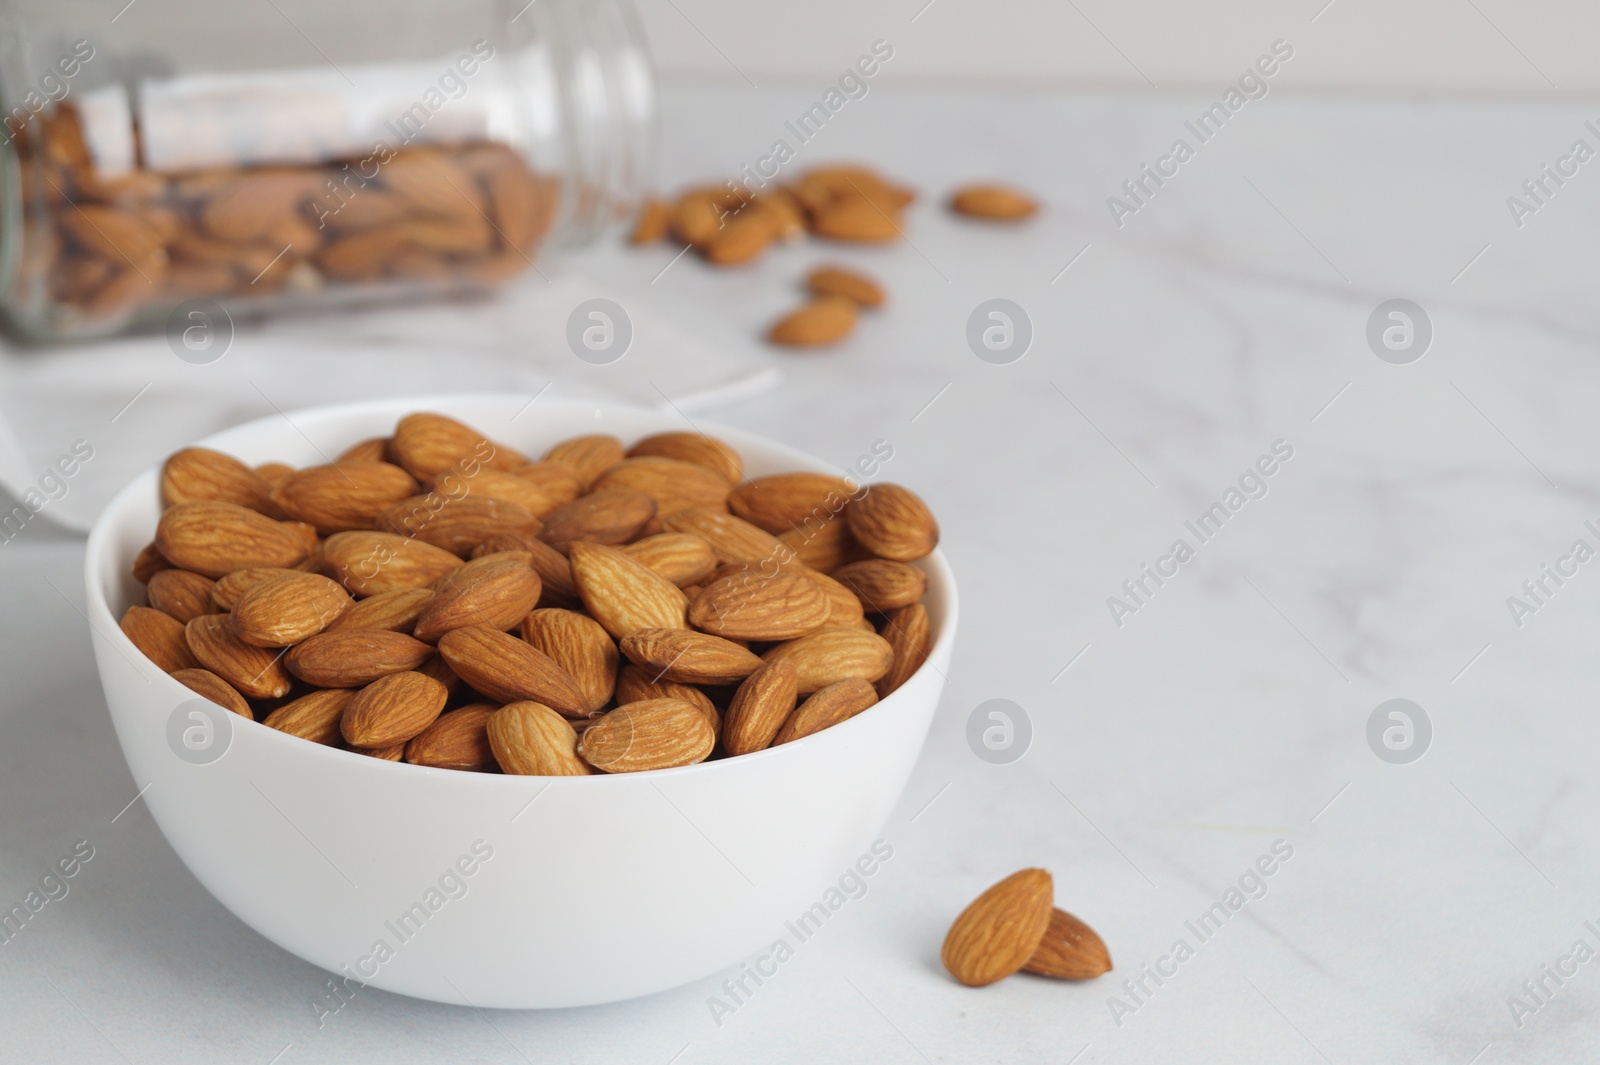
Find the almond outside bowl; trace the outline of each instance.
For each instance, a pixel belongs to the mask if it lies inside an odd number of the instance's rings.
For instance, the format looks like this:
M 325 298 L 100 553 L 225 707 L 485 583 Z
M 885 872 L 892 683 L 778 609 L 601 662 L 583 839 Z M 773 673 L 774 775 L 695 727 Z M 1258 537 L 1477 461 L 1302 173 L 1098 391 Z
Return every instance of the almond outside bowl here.
M 86 583 L 95 654 L 113 724 L 137 788 L 176 854 L 207 889 L 245 924 L 292 953 L 349 981 L 438 1002 L 500 1008 L 571 1007 L 622 1000 L 683 985 L 741 961 L 771 942 L 873 843 L 903 791 L 928 732 L 949 666 L 957 613 L 956 587 L 938 551 L 918 564 L 929 574 L 927 604 L 934 640 L 928 663 L 889 698 L 842 724 L 783 747 L 683 768 L 610 776 L 547 778 L 459 772 L 392 763 L 308 742 L 226 713 L 197 713 L 197 696 L 143 657 L 117 627 L 124 608 L 143 599 L 128 567 L 152 535 L 159 514 L 158 471 L 152 468 L 123 490 L 94 525 L 87 546 Z M 446 413 L 533 457 L 572 434 L 611 432 L 624 440 L 683 427 L 681 417 L 649 409 L 470 394 L 330 406 L 251 422 L 198 442 L 256 464 L 272 460 L 314 466 L 362 438 L 387 435 L 400 416 L 419 409 Z M 707 427 L 742 452 L 750 476 L 794 470 L 839 471 L 805 454 L 739 430 Z

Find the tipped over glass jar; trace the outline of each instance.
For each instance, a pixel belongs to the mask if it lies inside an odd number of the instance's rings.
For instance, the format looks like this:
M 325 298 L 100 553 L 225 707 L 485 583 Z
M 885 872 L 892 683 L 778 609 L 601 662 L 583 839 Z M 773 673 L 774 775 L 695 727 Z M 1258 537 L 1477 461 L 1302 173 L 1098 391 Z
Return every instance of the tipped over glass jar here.
M 494 287 L 530 269 L 543 248 L 586 241 L 629 218 L 648 186 L 655 136 L 654 84 L 643 36 L 628 0 L 408 0 L 384 4 L 289 0 L 247 4 L 131 1 L 119 11 L 85 0 L 3 0 L 0 9 L 0 302 L 15 333 L 43 340 L 102 335 L 156 326 L 187 301 L 212 299 L 230 314 L 418 297 Z

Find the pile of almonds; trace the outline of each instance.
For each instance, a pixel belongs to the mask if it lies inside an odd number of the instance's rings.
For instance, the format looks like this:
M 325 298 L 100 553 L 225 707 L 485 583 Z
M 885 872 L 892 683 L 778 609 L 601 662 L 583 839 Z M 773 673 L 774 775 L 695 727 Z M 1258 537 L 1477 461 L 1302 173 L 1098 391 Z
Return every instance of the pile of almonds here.
M 296 469 L 276 463 L 253 468 L 217 451 L 190 447 L 169 457 L 160 480 L 164 507 L 154 537 L 132 566 L 150 605 L 129 608 L 120 627 L 147 657 L 204 698 L 295 736 L 384 758 L 443 768 L 545 776 L 649 770 L 744 754 L 803 738 L 858 714 L 903 684 L 925 662 L 931 642 L 924 571 L 911 564 L 934 550 L 939 530 L 925 503 L 908 489 L 803 471 L 745 480 L 742 459 L 727 443 L 696 433 L 668 432 L 625 445 L 610 435 L 581 436 L 555 445 L 537 462 L 439 413 L 413 413 L 401 419 L 390 437 L 361 441 L 327 465 Z
M 1053 906 L 1053 879 L 1047 870 L 1032 868 L 1018 871 L 987 889 L 960 914 L 947 934 L 940 956 L 948 971 L 962 984 L 975 987 L 990 985 L 1020 970 L 1061 979 L 1093 979 L 1113 969 L 1109 954 L 1102 940 L 1090 927 L 1071 914 Z
M 691 187 L 671 201 L 651 200 L 641 211 L 629 240 L 637 246 L 672 239 L 698 251 L 710 263 L 724 267 L 754 262 L 773 242 L 799 240 L 807 234 L 831 241 L 885 243 L 904 236 L 902 213 L 916 198 L 915 192 L 861 165 L 836 165 L 807 170 L 794 185 L 776 185 L 758 194 L 732 182 Z M 805 280 L 811 299 L 776 322 L 767 333 L 769 341 L 783 346 L 816 346 L 838 342 L 854 329 L 860 309 L 882 307 L 886 297 L 883 288 L 872 279 L 840 266 L 815 269 Z M 1035 214 L 1038 203 L 1021 191 L 1002 185 L 980 184 L 958 188 L 948 201 L 952 212 L 988 221 L 1019 221 Z
M 530 169 L 520 154 L 505 145 L 486 141 L 386 150 L 363 159 L 332 159 L 319 164 L 218 167 L 167 172 L 140 168 L 110 177 L 96 170 L 76 108 L 70 103 L 40 115 L 18 135 L 25 214 L 17 298 L 24 307 L 44 302 L 59 309 L 57 327 L 116 319 L 144 305 L 167 305 L 194 297 L 250 296 L 383 281 L 495 283 L 525 271 L 554 217 L 559 183 Z

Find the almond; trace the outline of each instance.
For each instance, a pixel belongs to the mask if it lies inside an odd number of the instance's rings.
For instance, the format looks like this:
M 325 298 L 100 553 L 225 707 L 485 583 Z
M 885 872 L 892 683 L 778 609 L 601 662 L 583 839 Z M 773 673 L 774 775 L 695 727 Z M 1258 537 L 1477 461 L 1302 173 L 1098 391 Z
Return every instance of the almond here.
M 930 622 L 925 608 L 920 602 L 898 609 L 888 617 L 881 632 L 893 651 L 894 659 L 890 669 L 876 684 L 881 699 L 902 685 L 926 662 L 931 644 Z
M 653 678 L 663 678 L 681 683 L 717 685 L 735 683 L 742 680 L 761 666 L 761 659 L 740 645 L 718 637 L 685 629 L 640 629 L 623 637 L 620 646 L 622 654 L 651 673 Z
M 584 697 L 583 712 L 592 713 L 601 709 L 610 701 L 613 693 L 619 658 L 617 646 L 603 627 L 589 616 L 565 609 L 538 609 L 528 613 L 522 623 L 521 635 L 529 645 L 545 653 L 573 678 Z
M 724 224 L 722 205 L 713 197 L 694 191 L 679 199 L 673 210 L 672 229 L 679 240 L 698 247 L 705 247 L 717 238 Z
M 396 153 L 382 168 L 382 178 L 385 186 L 410 202 L 423 213 L 442 216 L 446 219 L 484 217 L 486 204 L 483 194 L 470 172 L 443 152 L 434 150 L 411 150 Z
M 867 709 L 879 700 L 871 682 L 857 678 L 850 678 L 820 688 L 797 707 L 785 721 L 773 742 L 775 746 L 803 738 L 839 723 Z
M 527 458 L 489 440 L 484 435 L 454 419 L 435 413 L 420 412 L 405 416 L 399 422 L 389 443 L 389 458 L 419 481 L 431 481 L 455 467 L 465 474 L 483 465 L 506 471 L 527 464 Z
M 411 537 L 464 557 L 485 540 L 500 535 L 535 535 L 543 528 L 541 522 L 521 506 L 506 501 L 472 495 L 453 497 L 435 491 L 405 499 L 384 511 L 376 523 L 379 530 Z
M 593 771 L 576 753 L 578 737 L 572 725 L 553 709 L 535 701 L 518 701 L 500 708 L 488 718 L 487 737 L 494 759 L 505 773 L 519 775 L 558 776 L 590 775 Z
M 1032 197 L 1018 190 L 1004 186 L 989 184 L 975 184 L 956 189 L 950 200 L 950 207 L 954 212 L 967 216 L 989 220 L 1014 221 L 1029 217 L 1036 213 L 1039 205 Z
M 589 493 L 558 508 L 546 516 L 541 536 L 546 542 L 556 544 L 584 541 L 606 544 L 622 544 L 632 539 L 655 517 L 656 501 L 645 492 L 627 487 Z
M 617 548 L 576 541 L 571 547 L 570 560 L 577 589 L 586 609 L 613 637 L 620 638 L 640 629 L 655 628 L 687 628 L 687 599 L 676 586 Z
M 462 565 L 461 559 L 454 554 L 430 544 L 392 533 L 352 531 L 333 535 L 323 544 L 325 557 L 323 571 L 357 596 L 368 596 L 401 589 L 430 588 L 446 575 Z
M 270 462 L 254 467 L 254 471 L 261 476 L 275 489 L 286 477 L 295 472 L 295 468 L 284 463 Z
M 885 483 L 873 486 L 847 509 L 847 516 L 852 534 L 866 549 L 883 558 L 904 562 L 914 561 L 930 554 L 939 543 L 938 525 L 926 504 L 914 492 L 899 485 Z
M 927 577 L 922 571 L 908 564 L 879 558 L 852 563 L 842 567 L 830 575 L 832 579 L 850 589 L 867 609 L 877 614 L 886 614 L 919 601 L 926 591 Z
M 645 456 L 625 459 L 606 470 L 595 482 L 595 491 L 613 488 L 630 488 L 644 492 L 656 502 L 656 517 L 661 518 L 688 507 L 698 507 L 716 511 L 725 511 L 727 497 L 734 484 L 717 471 L 696 463 L 656 456 Z
M 795 561 L 794 552 L 773 535 L 735 515 L 697 508 L 687 508 L 665 516 L 662 527 L 673 532 L 693 534 L 711 546 L 718 562 L 786 566 Z
M 666 203 L 658 198 L 651 198 L 644 203 L 630 233 L 629 242 L 635 245 L 649 244 L 661 241 L 667 234 L 671 218 L 671 214 Z
M 708 261 L 718 265 L 737 265 L 751 261 L 760 255 L 776 235 L 775 220 L 764 211 L 749 207 L 726 220 L 726 224 L 704 245 L 704 252 Z
M 710 575 L 717 567 L 718 559 L 711 546 L 702 538 L 691 533 L 667 532 L 644 538 L 622 548 L 629 555 L 680 588 L 700 582 Z
M 161 496 L 164 507 L 184 503 L 209 501 L 233 503 L 273 517 L 281 517 L 271 498 L 271 484 L 266 478 L 237 459 L 210 449 L 193 447 L 183 449 L 171 455 L 163 466 L 161 480 Z
M 586 729 L 577 746 L 577 753 L 591 765 L 608 772 L 635 772 L 695 764 L 711 753 L 715 743 L 714 731 L 702 712 L 690 703 L 674 699 L 655 699 L 622 705 L 604 715 Z
M 830 617 L 831 607 L 822 588 L 805 574 L 781 572 L 767 577 L 753 569 L 738 572 L 714 581 L 701 591 L 689 608 L 688 619 L 698 629 L 727 638 L 766 641 L 790 640 L 809 634 L 823 627 Z
M 285 665 L 294 676 L 319 687 L 342 688 L 359 688 L 389 674 L 417 670 L 433 653 L 433 648 L 404 633 L 381 630 L 358 630 L 315 634 L 293 648 L 285 657 Z
M 1052 913 L 1053 880 L 1047 870 L 1032 868 L 1015 873 L 986 890 L 959 915 L 946 936 L 940 958 L 957 981 L 973 987 L 989 985 L 1019 970 L 1033 954 L 1045 935 Z
M 583 483 L 575 469 L 566 463 L 554 461 L 540 461 L 516 469 L 512 475 L 530 483 L 545 501 L 536 506 L 523 503 L 535 516 L 544 519 L 548 513 L 578 497 L 583 491 Z
M 809 694 L 838 681 L 855 678 L 873 682 L 887 673 L 892 664 L 894 652 L 887 642 L 873 633 L 847 628 L 830 628 L 780 644 L 762 656 L 767 662 L 787 660 L 795 667 L 799 694 Z
M 341 632 L 361 630 L 380 630 L 412 632 L 423 610 L 436 594 L 430 588 L 410 588 L 381 593 L 353 603 L 322 631 L 329 632 Z
M 865 610 L 861 599 L 847 587 L 830 576 L 813 570 L 800 571 L 823 591 L 828 600 L 830 610 L 827 621 L 823 627 L 862 627 L 865 620 Z
M 705 692 L 698 688 L 657 677 L 654 671 L 647 671 L 631 663 L 625 663 L 617 675 L 615 697 L 619 705 L 629 703 L 662 698 L 678 699 L 690 703 L 698 708 L 712 726 L 715 734 L 720 738 L 723 722 L 721 713 Z
M 665 432 L 648 436 L 635 443 L 627 452 L 627 457 L 664 457 L 701 465 L 718 473 L 731 484 L 738 484 L 743 478 L 743 461 L 738 452 L 722 441 L 710 436 L 695 432 Z
M 356 753 L 382 760 L 397 762 L 402 761 L 406 747 L 405 742 L 378 748 L 366 748 L 351 746 L 350 750 Z
M 404 760 L 410 763 L 432 767 L 467 771 L 492 772 L 498 767 L 487 733 L 487 725 L 497 708 L 488 704 L 475 704 L 445 713 L 405 745 Z
M 140 550 L 130 569 L 131 575 L 141 583 L 148 583 L 155 573 L 172 568 L 172 564 L 160 553 L 153 541 Z
M 157 609 L 141 606 L 133 606 L 126 611 L 119 624 L 122 631 L 142 654 L 164 671 L 170 673 L 195 667 L 199 664 L 187 644 L 184 623 Z
M 539 577 L 525 562 L 511 554 L 490 555 L 470 562 L 440 580 L 433 597 L 419 615 L 413 636 L 426 642 L 436 642 L 447 631 L 469 625 L 484 624 L 504 631 L 514 627 L 533 609 L 540 596 L 541 587 Z
M 342 740 L 341 725 L 344 709 L 355 693 L 349 690 L 330 689 L 313 692 L 283 705 L 272 711 L 263 722 L 267 726 L 310 741 L 332 746 L 339 744 Z
M 424 662 L 416 671 L 431 677 L 445 686 L 448 692 L 453 696 L 462 688 L 462 680 L 437 653 Z
M 886 297 L 883 289 L 877 282 L 862 274 L 839 267 L 820 267 L 812 271 L 806 278 L 807 289 L 813 296 L 839 296 L 850 300 L 863 307 L 877 308 L 883 305 Z
M 490 699 L 503 703 L 530 700 L 541 702 L 570 717 L 582 717 L 588 713 L 588 700 L 578 682 L 550 656 L 522 640 L 483 624 L 450 630 L 440 639 L 439 651 L 448 666 L 467 684 Z
M 279 698 L 289 693 L 291 681 L 278 652 L 245 643 L 233 632 L 232 617 L 224 614 L 211 614 L 194 618 L 185 625 L 185 636 L 190 649 L 200 665 L 221 677 L 246 697 L 266 699 Z
M 1112 970 L 1113 966 L 1104 942 L 1090 927 L 1071 914 L 1056 907 L 1052 912 L 1043 938 L 1023 967 L 1025 971 L 1051 977 L 1076 980 L 1092 979 Z
M 239 598 L 232 610 L 235 634 L 244 642 L 259 647 L 283 647 L 295 644 L 322 631 L 352 605 L 351 597 L 339 584 L 324 576 L 308 573 L 294 573 L 274 577 L 254 586 Z
M 818 346 L 836 343 L 846 337 L 854 328 L 858 315 L 857 303 L 840 296 L 822 296 L 814 298 L 775 322 L 768 331 L 768 339 L 773 343 L 785 346 Z
M 184 623 L 196 616 L 211 612 L 213 581 L 199 574 L 177 569 L 165 569 L 152 574 L 147 585 L 146 594 L 151 606 Z
M 515 472 L 509 472 L 487 468 L 479 470 L 469 478 L 462 478 L 467 493 L 480 498 L 496 500 L 516 505 L 539 519 L 577 496 L 576 478 L 569 469 L 558 464 L 540 464 L 558 469 L 565 479 L 547 476 L 543 480 L 555 486 L 554 492 L 535 478 L 541 475 L 524 476 L 521 470 L 535 470 L 538 466 L 529 466 Z M 447 490 L 441 482 L 455 483 L 447 476 L 434 484 L 434 491 Z M 569 485 L 573 490 L 570 495 L 561 490 Z
M 729 495 L 728 504 L 732 513 L 766 531 L 778 535 L 797 528 L 819 528 L 842 513 L 853 498 L 864 489 L 838 476 L 808 472 L 795 472 L 760 477 L 740 485 Z
M 617 437 L 606 434 L 594 434 L 571 438 L 554 446 L 542 457 L 546 460 L 561 462 L 572 468 L 578 475 L 584 491 L 589 491 L 595 482 L 604 471 L 624 458 L 623 444 Z
M 735 693 L 724 722 L 722 738 L 727 753 L 731 756 L 749 753 L 769 747 L 795 709 L 797 697 L 797 683 L 793 666 L 787 661 L 767 662 L 747 677 Z
M 290 576 L 304 571 L 295 568 L 269 567 L 249 567 L 244 569 L 236 570 L 216 580 L 211 590 L 211 596 L 215 609 L 207 612 L 230 612 L 242 596 L 259 584 L 281 576 Z
M 372 437 L 358 442 L 339 454 L 334 460 L 335 466 L 353 463 L 388 462 L 390 437 Z
M 843 565 L 872 556 L 856 542 L 849 530 L 848 521 L 841 515 L 778 533 L 778 539 L 793 551 L 800 562 L 817 571 L 829 573 Z
M 544 541 L 529 536 L 498 536 L 488 540 L 474 549 L 473 557 L 513 550 L 528 552 L 530 565 L 541 579 L 541 593 L 539 605 L 545 607 L 573 607 L 580 604 L 567 557 Z
M 238 691 L 216 674 L 202 668 L 178 669 L 170 675 L 194 692 L 224 708 L 248 719 L 253 719 L 254 715 L 248 703 Z
M 290 567 L 304 558 L 310 549 L 299 530 L 234 503 L 205 501 L 176 504 L 163 512 L 158 522 L 155 541 L 159 553 L 174 565 L 215 579 L 238 569 L 256 566 Z
M 289 517 L 311 524 L 324 535 L 345 531 L 370 529 L 379 516 L 391 507 L 417 493 L 418 484 L 404 469 L 386 462 L 348 462 L 340 464 L 313 467 L 290 474 L 277 488 L 273 498 Z
M 902 237 L 902 231 L 892 211 L 886 211 L 883 207 L 863 195 L 848 195 L 836 198 L 813 216 L 812 230 L 817 236 L 833 240 L 855 242 L 887 242 Z
M 363 687 L 346 705 L 341 721 L 341 732 L 347 743 L 360 748 L 385 748 L 401 744 L 419 734 L 439 717 L 448 697 L 445 685 L 418 672 L 400 672 L 384 676 Z
M 103 257 L 119 264 L 141 262 L 160 250 L 163 241 L 158 230 L 131 212 L 97 204 L 81 204 L 68 211 L 63 211 L 57 216 L 63 227 L 82 246 Z

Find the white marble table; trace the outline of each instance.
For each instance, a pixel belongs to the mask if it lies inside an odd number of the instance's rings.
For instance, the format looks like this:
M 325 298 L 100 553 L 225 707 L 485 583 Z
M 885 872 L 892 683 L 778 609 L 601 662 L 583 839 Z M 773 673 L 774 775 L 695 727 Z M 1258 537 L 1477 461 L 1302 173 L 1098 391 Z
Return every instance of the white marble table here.
M 640 1001 L 569 1012 L 484 1014 L 368 991 L 320 1028 L 309 1002 L 324 977 L 232 919 L 182 868 L 143 809 L 124 766 L 104 712 L 77 601 L 80 541 L 39 528 L 1 548 L 0 899 L 8 905 L 80 839 L 95 847 L 70 889 L 0 953 L 4 1059 L 22 1062 L 919 1062 L 1592 1062 L 1600 962 L 1562 962 L 1578 939 L 1600 948 L 1600 888 L 1596 622 L 1600 615 L 1600 561 L 1583 564 L 1518 624 L 1506 602 L 1600 524 L 1600 313 L 1595 308 L 1600 162 L 1587 165 L 1518 228 L 1505 201 L 1579 137 L 1600 148 L 1581 104 L 1317 99 L 1279 91 L 1243 110 L 1119 230 L 1104 204 L 1208 102 L 1199 96 L 1105 97 L 878 91 L 842 112 L 800 161 L 867 158 L 925 190 L 906 245 L 868 251 L 786 248 L 744 272 L 713 272 L 686 257 L 653 287 L 706 336 L 782 366 L 782 387 L 705 416 L 765 432 L 845 464 L 882 437 L 896 450 L 885 476 L 918 487 L 939 512 L 965 604 L 949 690 L 919 768 L 885 835 L 895 855 L 856 900 L 719 1027 L 707 1006 L 723 977 Z M 957 987 L 938 967 L 947 922 L 980 888 L 1026 864 L 1054 871 L 1058 901 L 1102 932 L 1118 970 L 1090 985 L 1015 978 L 980 992 Z M 815 92 L 674 88 L 667 97 L 668 183 L 731 171 L 763 151 Z M 885 279 L 893 301 L 835 353 L 770 355 L 750 338 L 794 299 L 798 275 L 824 256 L 857 263 Z M 955 181 L 999 175 L 1041 192 L 1049 208 L 1033 226 L 1002 230 L 949 219 L 936 200 Z M 1007 366 L 979 361 L 963 336 L 972 308 L 993 296 L 1021 304 L 1036 330 L 1028 355 Z M 1003 766 L 978 759 L 965 739 L 969 714 L 994 697 L 1023 706 L 1035 733 L 1024 758 Z M 1435 335 L 1420 362 L 1382 362 L 1364 336 L 1374 307 L 1396 297 L 1422 305 Z M 1391 697 L 1421 705 L 1434 733 L 1421 760 L 1390 765 L 1368 747 L 1367 718 Z M 1204 544 L 1186 528 L 1278 441 L 1294 453 Z M 1279 842 L 1293 853 L 1204 941 L 1188 927 Z M 1182 537 L 1196 551 L 1119 626 L 1106 603 Z M 581 268 L 647 283 L 671 256 L 604 248 L 578 257 Z M 1577 970 L 1536 999 L 1522 988 L 1548 965 Z M 1170 974 L 1133 995 L 1121 983 L 1157 963 Z M 1181 937 L 1193 956 L 1163 962 Z

